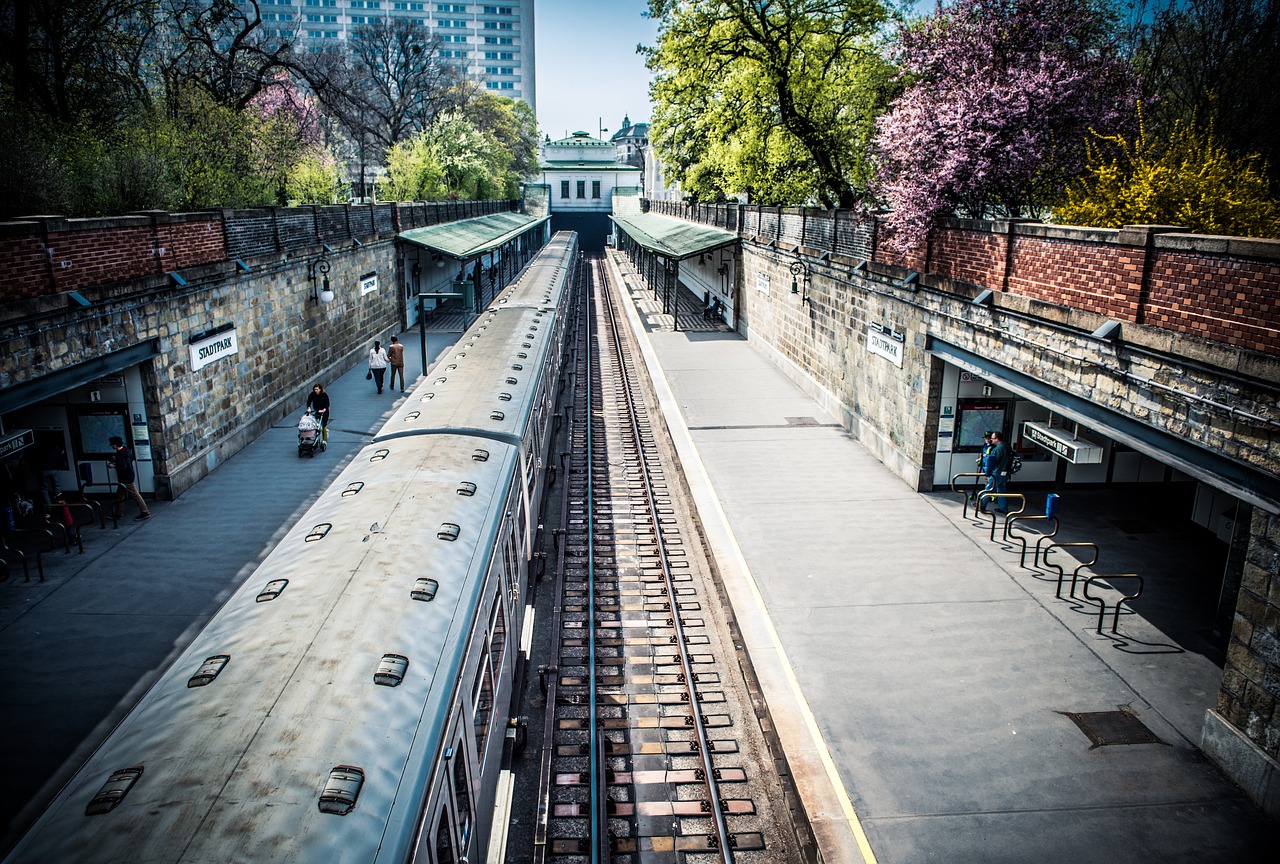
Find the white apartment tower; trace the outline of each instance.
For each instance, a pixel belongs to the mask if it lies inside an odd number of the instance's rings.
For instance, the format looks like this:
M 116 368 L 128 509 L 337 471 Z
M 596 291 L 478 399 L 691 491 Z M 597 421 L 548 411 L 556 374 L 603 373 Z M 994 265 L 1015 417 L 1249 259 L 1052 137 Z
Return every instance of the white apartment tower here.
M 418 20 L 440 38 L 443 59 L 460 67 L 464 73 L 494 94 L 523 100 L 536 110 L 535 77 L 534 0 L 501 0 L 491 3 L 457 2 L 428 2 L 424 0 L 257 0 L 266 28 L 271 35 L 297 35 L 303 47 L 328 47 L 368 22 L 393 16 Z

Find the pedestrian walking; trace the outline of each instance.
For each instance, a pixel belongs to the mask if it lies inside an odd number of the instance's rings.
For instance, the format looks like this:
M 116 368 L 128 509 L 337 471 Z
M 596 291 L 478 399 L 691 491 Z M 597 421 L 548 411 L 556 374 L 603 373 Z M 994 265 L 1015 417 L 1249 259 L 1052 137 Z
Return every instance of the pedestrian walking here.
M 404 346 L 399 343 L 396 336 L 392 336 L 387 351 L 391 373 L 389 386 L 394 392 L 397 374 L 400 380 L 400 391 L 405 393 L 404 360 Z
M 369 371 L 367 377 L 371 377 L 375 382 L 378 394 L 383 393 L 384 379 L 389 362 L 387 353 L 382 347 L 380 341 L 375 341 L 374 346 L 370 351 L 368 363 Z
M 320 383 L 316 383 L 306 402 L 306 408 L 314 412 L 321 425 L 322 435 L 321 442 L 327 442 L 327 432 L 330 416 L 330 398 Z
M 983 433 L 983 447 L 980 455 L 976 461 L 981 473 L 986 476 L 986 484 L 976 497 L 976 507 L 979 512 L 985 512 L 985 500 L 981 497 L 981 493 L 994 491 L 994 484 L 990 469 L 990 455 L 993 447 L 991 430 Z
M 122 518 L 124 513 L 124 505 L 126 498 L 132 498 L 139 508 L 139 515 L 135 517 L 135 521 L 147 520 L 151 515 L 145 501 L 137 489 L 135 462 L 133 454 L 125 445 L 123 439 L 115 435 L 108 440 L 115 453 L 107 462 L 115 468 L 119 491 L 114 506 L 114 514 L 116 519 Z

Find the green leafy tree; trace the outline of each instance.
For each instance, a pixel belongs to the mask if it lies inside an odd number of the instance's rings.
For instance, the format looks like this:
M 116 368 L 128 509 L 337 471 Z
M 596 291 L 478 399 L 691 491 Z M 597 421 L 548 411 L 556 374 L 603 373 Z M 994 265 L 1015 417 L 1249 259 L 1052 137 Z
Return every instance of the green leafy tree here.
M 387 155 L 386 174 L 378 194 L 385 200 L 402 201 L 425 201 L 440 200 L 445 197 L 444 173 L 433 144 L 424 133 L 393 145 Z
M 862 197 L 874 174 L 867 152 L 876 117 L 898 91 L 893 70 L 882 57 L 880 35 L 890 13 L 880 0 L 649 0 L 649 14 L 661 22 L 657 46 L 644 50 L 649 68 L 655 72 L 653 138 L 658 153 L 687 190 L 701 198 L 741 191 L 764 203 L 799 204 L 814 197 L 825 206 L 851 207 Z
M 287 192 L 288 199 L 307 204 L 326 204 L 335 203 L 343 188 L 340 173 L 334 160 L 325 153 L 312 153 L 304 157 L 292 165 L 288 171 Z
M 1053 219 L 1058 223 L 1117 228 L 1127 224 L 1168 224 L 1184 226 L 1196 233 L 1280 238 L 1280 202 L 1268 195 L 1267 163 L 1259 156 L 1233 157 L 1211 129 L 1177 121 L 1165 136 L 1148 135 L 1144 123 L 1132 139 L 1119 135 L 1101 137 L 1089 146 L 1088 175 L 1068 188 L 1065 200 L 1054 210 Z

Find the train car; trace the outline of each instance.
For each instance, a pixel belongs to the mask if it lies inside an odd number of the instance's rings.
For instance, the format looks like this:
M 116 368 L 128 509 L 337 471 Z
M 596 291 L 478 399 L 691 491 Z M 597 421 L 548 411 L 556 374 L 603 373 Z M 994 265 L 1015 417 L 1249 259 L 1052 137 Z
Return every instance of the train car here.
M 5 859 L 9 862 L 455 862 L 480 860 L 486 851 L 524 612 L 524 599 L 563 350 L 562 337 L 576 275 L 577 237 L 561 232 L 462 337 L 448 360 L 418 385 L 370 445 L 362 450 L 99 748 Z

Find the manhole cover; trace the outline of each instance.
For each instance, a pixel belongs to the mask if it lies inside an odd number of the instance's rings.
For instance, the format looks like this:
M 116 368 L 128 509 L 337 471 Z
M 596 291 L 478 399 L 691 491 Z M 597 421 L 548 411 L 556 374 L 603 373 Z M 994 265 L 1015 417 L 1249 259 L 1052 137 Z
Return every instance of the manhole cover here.
M 820 425 L 818 420 L 813 417 L 786 417 L 785 420 L 788 425 L 797 426 L 816 426 Z
M 1123 532 L 1129 534 L 1146 534 L 1155 533 L 1155 530 L 1140 519 L 1111 519 L 1110 522 L 1117 528 Z
M 1089 750 L 1102 746 L 1153 743 L 1163 743 L 1133 714 L 1124 710 L 1098 712 L 1062 712 L 1072 720 L 1086 735 L 1093 743 Z

